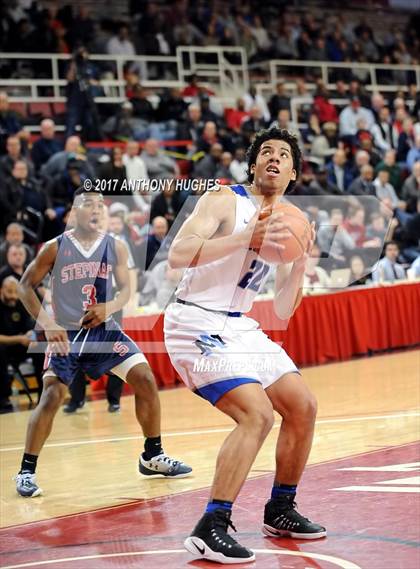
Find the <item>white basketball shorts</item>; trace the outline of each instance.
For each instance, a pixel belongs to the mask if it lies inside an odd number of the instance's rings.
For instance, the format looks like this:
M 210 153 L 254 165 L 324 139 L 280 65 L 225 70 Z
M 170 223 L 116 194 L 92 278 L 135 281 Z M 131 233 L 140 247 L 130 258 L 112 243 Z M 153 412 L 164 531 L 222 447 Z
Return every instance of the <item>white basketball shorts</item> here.
M 219 313 L 211 312 L 195 306 L 172 303 L 166 309 L 164 321 L 164 332 L 166 349 L 174 367 L 187 387 L 214 404 L 227 392 L 242 384 L 249 383 L 260 383 L 264 390 L 287 373 L 300 373 L 294 363 L 284 350 L 267 336 L 260 328 L 258 322 L 246 316 L 232 317 Z

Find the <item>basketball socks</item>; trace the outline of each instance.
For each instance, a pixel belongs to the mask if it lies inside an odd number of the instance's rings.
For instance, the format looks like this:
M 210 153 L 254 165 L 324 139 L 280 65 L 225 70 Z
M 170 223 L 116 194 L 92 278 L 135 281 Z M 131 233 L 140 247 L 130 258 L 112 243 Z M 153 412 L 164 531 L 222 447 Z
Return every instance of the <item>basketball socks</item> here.
M 226 501 L 214 499 L 214 500 L 209 501 L 206 508 L 206 513 L 212 513 L 217 509 L 222 509 L 231 512 L 233 503 L 229 501 Z
M 20 473 L 27 472 L 33 474 L 34 474 L 36 469 L 38 456 L 29 454 L 25 452 L 22 459 Z
M 288 485 L 284 484 L 274 483 L 271 494 L 271 499 L 274 499 L 282 496 L 289 495 L 295 495 L 296 493 L 297 485 Z
M 143 458 L 146 460 L 150 460 L 154 457 L 164 452 L 163 451 L 161 441 L 161 437 L 160 436 L 156 437 L 148 438 L 145 439 L 144 448 Z

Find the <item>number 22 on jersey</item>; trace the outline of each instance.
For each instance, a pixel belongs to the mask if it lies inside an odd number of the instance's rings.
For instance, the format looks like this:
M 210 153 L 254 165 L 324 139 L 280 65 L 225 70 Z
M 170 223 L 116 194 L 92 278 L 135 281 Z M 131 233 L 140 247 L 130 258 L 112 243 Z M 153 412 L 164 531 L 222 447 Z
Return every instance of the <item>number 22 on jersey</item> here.
M 249 288 L 257 292 L 259 291 L 259 288 L 264 277 L 266 276 L 270 269 L 270 266 L 256 259 L 251 262 L 250 270 L 246 272 L 237 285 L 244 289 Z

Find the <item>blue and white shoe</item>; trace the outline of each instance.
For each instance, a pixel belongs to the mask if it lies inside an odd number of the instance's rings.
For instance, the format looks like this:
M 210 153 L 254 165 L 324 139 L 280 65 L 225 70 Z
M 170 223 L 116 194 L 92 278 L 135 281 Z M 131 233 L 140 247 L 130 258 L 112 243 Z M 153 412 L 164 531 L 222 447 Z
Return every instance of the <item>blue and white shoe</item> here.
M 43 490 L 36 484 L 36 475 L 28 472 L 24 472 L 16 475 L 14 479 L 16 482 L 16 489 L 19 495 L 23 497 L 35 497 L 43 494 Z
M 189 476 L 192 471 L 191 467 L 180 461 L 173 459 L 162 453 L 148 460 L 144 459 L 142 454 L 140 457 L 139 462 L 139 472 L 143 475 L 149 477 L 183 478 Z

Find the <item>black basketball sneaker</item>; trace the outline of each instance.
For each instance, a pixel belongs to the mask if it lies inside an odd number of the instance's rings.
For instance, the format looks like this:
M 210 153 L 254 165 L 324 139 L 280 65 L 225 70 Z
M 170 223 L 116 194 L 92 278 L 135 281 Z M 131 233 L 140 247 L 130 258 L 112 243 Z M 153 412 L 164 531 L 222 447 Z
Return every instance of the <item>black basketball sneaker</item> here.
M 277 537 L 281 536 L 299 539 L 316 539 L 324 537 L 327 535 L 326 529 L 304 517 L 296 510 L 297 505 L 294 500 L 295 494 L 282 496 L 272 499 L 265 505 L 264 522 L 262 530 L 265 535 L 273 537 Z
M 191 553 L 198 557 L 225 564 L 243 563 L 250 562 L 255 560 L 255 554 L 250 550 L 237 543 L 227 532 L 229 525 L 235 532 L 236 530 L 230 519 L 231 513 L 230 511 L 220 508 L 211 513 L 205 513 L 194 529 L 191 535 L 184 542 L 185 548 Z

